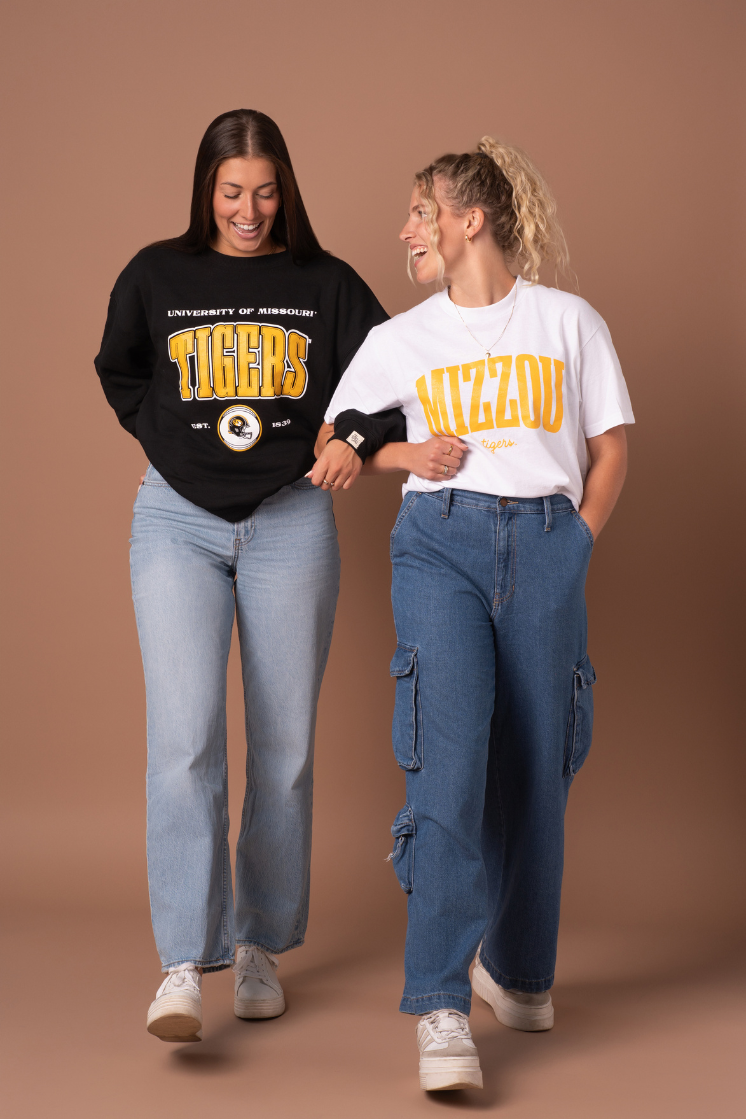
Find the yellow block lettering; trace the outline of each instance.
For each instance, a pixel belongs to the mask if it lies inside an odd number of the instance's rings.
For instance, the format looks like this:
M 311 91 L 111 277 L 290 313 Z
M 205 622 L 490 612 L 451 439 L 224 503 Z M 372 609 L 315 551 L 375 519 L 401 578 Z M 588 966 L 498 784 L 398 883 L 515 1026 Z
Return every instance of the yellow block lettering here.
M 198 381 L 197 398 L 208 398 L 213 396 L 213 392 L 210 374 L 209 342 L 211 331 L 209 326 L 195 329 Z
M 453 436 L 448 415 L 443 382 L 445 370 L 440 369 L 431 370 L 432 402 L 428 393 L 426 377 L 424 375 L 417 380 L 416 387 L 430 432 L 434 435 L 443 434 Z
M 180 373 L 180 391 L 182 400 L 191 400 L 193 395 L 190 385 L 190 374 L 188 356 L 195 352 L 195 331 L 191 329 L 171 337 L 169 341 L 169 351 L 171 360 L 177 362 Z
M 533 355 L 522 354 L 516 357 L 516 373 L 519 395 L 521 418 L 526 428 L 537 429 L 541 423 L 541 380 L 538 361 Z M 532 418 L 529 400 L 526 370 L 528 366 L 531 383 L 531 394 L 533 405 L 533 418 Z
M 236 345 L 238 370 L 237 387 L 237 396 L 242 397 L 258 397 L 260 393 L 260 373 L 258 361 L 259 340 L 260 336 L 258 324 L 239 323 L 235 326 L 237 339 Z
M 477 431 L 489 429 L 494 427 L 491 404 L 487 401 L 481 402 L 481 394 L 485 371 L 485 359 L 480 359 L 461 366 L 463 380 L 467 383 L 471 381 L 471 371 L 474 370 L 474 381 L 471 398 L 470 411 L 470 431 L 473 433 Z M 495 377 L 494 368 L 490 367 L 490 377 Z M 480 405 L 483 409 L 484 418 L 480 420 Z
M 306 386 L 307 374 L 304 363 L 307 353 L 307 341 L 306 337 L 292 330 L 288 336 L 288 356 L 293 372 L 288 372 L 284 377 L 281 394 L 296 398 L 302 395 Z
M 490 376 L 496 376 L 497 362 L 501 363 L 501 371 L 498 389 L 495 413 L 495 428 L 520 427 L 520 421 L 518 413 L 518 402 L 512 398 L 508 401 L 507 396 L 512 366 L 512 355 L 490 357 L 488 363 L 490 370 Z M 510 418 L 506 417 L 506 410 L 509 404 Z
M 455 433 L 458 437 L 469 433 L 464 419 L 460 394 L 459 375 L 460 366 L 457 365 L 445 368 L 449 378 L 451 401 L 455 422 Z
M 233 349 L 234 343 L 234 325 L 229 323 L 214 325 L 212 333 L 212 363 L 214 390 L 216 397 L 236 397 L 236 360 L 234 355 L 224 352 Z
M 544 397 L 542 419 L 544 429 L 551 434 L 560 431 L 563 419 L 563 377 L 564 363 L 556 359 L 554 361 L 554 394 L 552 383 L 552 358 L 539 356 L 539 360 L 541 364 L 544 390 Z M 551 419 L 553 402 L 554 396 L 554 420 Z
M 262 370 L 261 397 L 281 396 L 283 378 L 285 366 L 285 333 L 282 328 L 263 325 L 261 329 L 262 343 Z

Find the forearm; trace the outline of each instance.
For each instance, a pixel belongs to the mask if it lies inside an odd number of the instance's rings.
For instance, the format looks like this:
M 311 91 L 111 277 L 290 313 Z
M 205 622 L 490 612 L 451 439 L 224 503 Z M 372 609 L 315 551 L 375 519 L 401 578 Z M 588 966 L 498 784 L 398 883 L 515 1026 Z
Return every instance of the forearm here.
M 623 487 L 627 468 L 627 447 L 624 427 L 620 426 L 587 441 L 592 464 L 585 479 L 583 496 L 579 512 L 590 528 L 596 539 L 611 515 Z
M 411 450 L 412 444 L 401 442 L 385 443 L 376 453 L 368 458 L 363 466 L 362 473 L 368 475 L 377 475 L 400 471 L 405 471 L 409 472 L 412 468 L 411 459 Z

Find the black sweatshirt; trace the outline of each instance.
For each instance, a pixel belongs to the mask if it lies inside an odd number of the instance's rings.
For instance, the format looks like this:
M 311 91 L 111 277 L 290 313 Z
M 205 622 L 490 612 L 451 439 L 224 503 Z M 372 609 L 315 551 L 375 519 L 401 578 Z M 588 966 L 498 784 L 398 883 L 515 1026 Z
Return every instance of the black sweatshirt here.
M 314 463 L 313 446 L 327 406 L 339 379 L 371 328 L 389 318 L 371 291 L 350 266 L 326 253 L 297 266 L 288 251 L 255 258 L 232 257 L 210 249 L 193 256 L 165 246 L 152 246 L 139 252 L 119 276 L 112 292 L 102 344 L 94 363 L 105 393 L 123 427 L 138 438 L 151 464 L 181 496 L 230 522 L 246 518 L 266 498 L 305 475 Z M 371 453 L 388 438 L 405 439 L 399 417 L 372 418 L 354 412 L 350 426 L 365 439 L 358 451 Z

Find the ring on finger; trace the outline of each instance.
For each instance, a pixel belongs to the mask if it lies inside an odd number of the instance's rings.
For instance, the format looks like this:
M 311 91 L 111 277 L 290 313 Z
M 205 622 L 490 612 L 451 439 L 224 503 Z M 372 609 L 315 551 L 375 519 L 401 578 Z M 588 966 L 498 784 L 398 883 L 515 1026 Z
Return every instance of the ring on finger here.
M 446 465 L 444 465 L 443 469 L 444 475 L 446 475 L 447 476 L 449 472 L 449 467 Z

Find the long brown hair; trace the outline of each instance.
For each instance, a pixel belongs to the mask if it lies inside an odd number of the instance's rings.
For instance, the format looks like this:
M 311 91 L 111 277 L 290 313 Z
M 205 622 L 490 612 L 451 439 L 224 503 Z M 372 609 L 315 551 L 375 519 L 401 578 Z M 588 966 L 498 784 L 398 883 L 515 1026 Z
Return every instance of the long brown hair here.
M 273 120 L 257 110 L 238 109 L 221 114 L 208 127 L 199 146 L 195 167 L 189 227 L 181 236 L 157 242 L 190 254 L 202 252 L 213 243 L 217 232 L 213 212 L 213 196 L 216 173 L 221 163 L 232 158 L 261 158 L 269 161 L 275 166 L 282 201 L 272 225 L 272 238 L 286 247 L 297 264 L 323 252 L 313 230 L 302 200 L 286 144 L 279 128 Z

